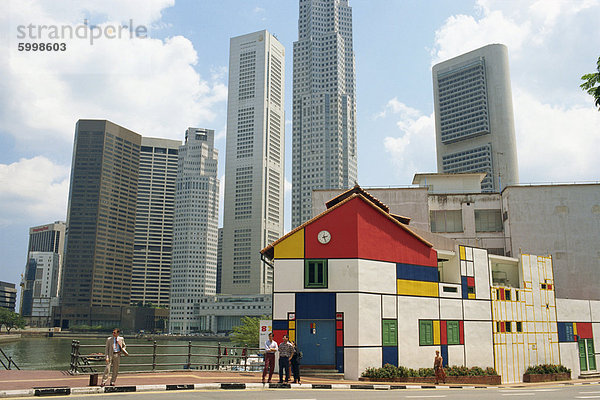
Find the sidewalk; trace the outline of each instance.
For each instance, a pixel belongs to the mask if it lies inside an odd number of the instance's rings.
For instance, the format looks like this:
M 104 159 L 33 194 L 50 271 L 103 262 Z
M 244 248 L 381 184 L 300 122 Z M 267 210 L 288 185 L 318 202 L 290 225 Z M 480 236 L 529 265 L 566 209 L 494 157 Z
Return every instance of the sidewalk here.
M 550 382 L 533 384 L 525 383 L 508 384 L 498 386 L 472 385 L 447 385 L 413 384 L 409 385 L 394 383 L 389 384 L 381 383 L 374 384 L 356 381 L 307 377 L 302 379 L 302 385 L 277 385 L 277 374 L 273 375 L 272 385 L 264 385 L 260 383 L 262 374 L 257 372 L 199 371 L 191 371 L 152 373 L 124 373 L 120 374 L 115 387 L 88 386 L 89 380 L 89 374 L 83 374 L 74 376 L 62 371 L 51 371 L 11 370 L 9 371 L 0 371 L 0 398 L 53 395 L 84 394 L 119 392 L 160 391 L 169 390 L 250 389 L 286 388 L 311 389 L 382 389 L 380 390 L 435 388 L 480 388 L 535 387 L 555 385 L 596 384 L 600 383 L 599 379 L 576 380 L 557 382 Z

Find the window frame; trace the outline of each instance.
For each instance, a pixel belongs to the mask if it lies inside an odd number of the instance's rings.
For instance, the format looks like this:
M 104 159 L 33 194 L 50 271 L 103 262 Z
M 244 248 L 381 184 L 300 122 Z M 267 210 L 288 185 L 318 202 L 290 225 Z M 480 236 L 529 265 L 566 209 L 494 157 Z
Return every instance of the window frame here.
M 308 289 L 319 288 L 328 288 L 328 264 L 327 259 L 305 259 L 304 278 L 304 288 Z M 311 282 L 311 264 L 322 265 L 322 281 Z
M 459 321 L 455 320 L 450 320 L 446 322 L 447 344 L 450 345 L 456 345 L 460 344 L 460 325 Z
M 382 346 L 398 346 L 398 321 L 395 319 L 382 319 Z M 390 327 L 394 328 L 390 330 Z M 393 335 L 392 333 L 393 330 Z M 386 338 L 387 335 L 387 340 Z
M 433 324 L 433 320 L 419 320 L 419 346 L 426 346 L 433 345 L 434 343 Z

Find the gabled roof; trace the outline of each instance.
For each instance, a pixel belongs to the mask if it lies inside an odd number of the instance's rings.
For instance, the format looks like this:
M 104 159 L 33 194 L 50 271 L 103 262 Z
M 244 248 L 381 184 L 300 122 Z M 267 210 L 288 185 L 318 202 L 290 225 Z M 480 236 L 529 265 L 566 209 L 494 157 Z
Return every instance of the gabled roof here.
M 326 203 L 326 207 L 329 208 L 334 206 L 354 194 L 360 194 L 364 197 L 369 200 L 375 205 L 380 208 L 387 213 L 389 213 L 389 207 L 376 198 L 356 184 L 354 187 L 340 194 L 327 202 Z
M 360 199 L 375 209 L 387 218 L 414 237 L 429 247 L 433 247 L 433 245 L 408 227 L 402 220 L 407 218 L 393 215 L 386 211 L 387 206 L 380 202 L 380 201 L 369 195 L 372 198 L 376 200 L 378 204 L 374 203 L 371 199 L 364 195 L 366 192 L 357 185 L 354 188 L 344 193 L 327 203 L 329 207 L 325 211 L 292 230 L 274 242 L 262 249 L 260 253 L 273 260 L 274 255 L 274 246 L 317 220 L 328 214 L 337 208 L 356 198 Z M 332 201 L 337 199 L 345 194 L 357 188 L 361 190 L 351 193 L 340 200 L 337 203 L 329 205 Z

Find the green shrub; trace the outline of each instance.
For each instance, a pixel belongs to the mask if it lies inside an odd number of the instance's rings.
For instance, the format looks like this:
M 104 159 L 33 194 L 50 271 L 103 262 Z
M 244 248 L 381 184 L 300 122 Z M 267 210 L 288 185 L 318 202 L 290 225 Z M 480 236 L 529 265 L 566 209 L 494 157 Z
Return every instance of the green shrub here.
M 525 374 L 543 374 L 564 373 L 571 373 L 571 370 L 562 365 L 544 364 L 529 366 L 525 372 Z
M 388 379 L 408 377 L 431 377 L 435 376 L 434 368 L 420 368 L 417 370 L 401 366 L 396 367 L 396 366 L 389 364 L 385 364 L 384 367 L 378 368 L 368 368 L 362 373 L 362 377 L 381 379 Z M 498 375 L 493 367 L 487 367 L 485 370 L 477 366 L 470 368 L 463 366 L 452 366 L 445 369 L 448 376 L 471 376 Z

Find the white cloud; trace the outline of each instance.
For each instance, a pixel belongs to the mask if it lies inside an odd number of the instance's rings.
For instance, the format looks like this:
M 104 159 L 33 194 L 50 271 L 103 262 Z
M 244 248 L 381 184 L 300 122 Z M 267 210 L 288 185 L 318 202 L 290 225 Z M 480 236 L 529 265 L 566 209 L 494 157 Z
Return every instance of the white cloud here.
M 30 225 L 41 224 L 60 219 L 65 219 L 66 213 L 70 171 L 68 167 L 56 164 L 44 157 L 38 156 L 30 159 L 21 159 L 17 162 L 9 164 L 0 164 L 0 185 L 2 189 L 0 193 L 0 226 L 4 226 L 18 222 L 23 222 Z
M 389 111 L 399 119 L 394 123 L 401 133 L 399 136 L 388 136 L 384 138 L 384 147 L 386 152 L 391 155 L 392 163 L 397 167 L 396 172 L 396 176 L 401 177 L 403 181 L 410 181 L 414 173 L 418 171 L 429 171 L 432 167 L 432 162 L 435 157 L 435 124 L 433 115 L 425 116 L 419 111 L 401 102 L 396 97 L 387 102 L 385 110 L 376 117 L 385 117 Z
M 163 40 L 153 38 L 131 39 L 127 36 L 120 39 L 99 39 L 92 45 L 82 39 L 65 40 L 68 49 L 64 52 L 17 52 L 16 25 L 31 23 L 53 25 L 80 24 L 86 14 L 102 16 L 97 23 L 104 27 L 132 19 L 135 24 L 150 23 L 160 18 L 163 9 L 173 4 L 173 0 L 155 1 L 109 2 L 76 1 L 56 2 L 10 2 L 10 15 L 0 16 L 0 23 L 11 26 L 11 37 L 0 46 L 0 51 L 9 54 L 8 63 L 0 63 L 0 73 L 4 81 L 0 96 L 0 130 L 14 137 L 18 146 L 47 154 L 58 151 L 70 151 L 75 123 L 80 118 L 109 119 L 143 135 L 180 139 L 187 126 L 209 126 L 215 120 L 227 97 L 227 91 L 222 68 L 216 68 L 208 79 L 203 79 L 194 69 L 198 56 L 191 42 L 185 37 L 177 36 Z M 65 3 L 71 4 L 65 12 Z
M 600 147 L 600 113 L 591 106 L 574 106 L 569 108 L 545 103 L 529 93 L 518 89 L 514 91 L 515 117 L 517 136 L 519 165 L 521 181 L 530 182 L 543 182 L 558 181 L 565 182 L 598 180 L 598 171 L 600 171 L 600 159 L 597 154 Z

